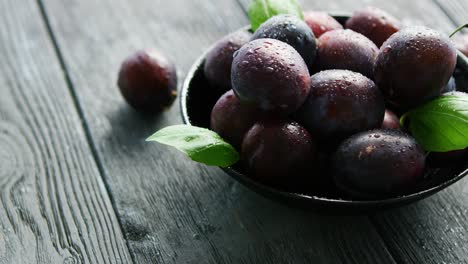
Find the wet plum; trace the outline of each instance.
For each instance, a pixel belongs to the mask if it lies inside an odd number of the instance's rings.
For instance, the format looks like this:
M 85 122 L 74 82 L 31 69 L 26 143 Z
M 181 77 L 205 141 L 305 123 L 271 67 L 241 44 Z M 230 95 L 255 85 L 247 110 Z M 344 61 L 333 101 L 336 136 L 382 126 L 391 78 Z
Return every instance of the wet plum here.
M 234 91 L 241 101 L 243 102 L 256 104 L 260 109 L 270 112 L 286 115 L 292 113 L 300 107 L 306 98 L 310 90 L 310 76 L 306 64 L 298 52 L 291 46 L 283 42 L 272 39 L 259 39 L 248 43 L 241 48 L 234 56 L 232 67 L 232 83 Z
M 211 86 L 215 88 L 218 93 L 223 93 L 231 89 L 231 68 L 234 52 L 241 48 L 245 44 L 249 41 L 251 34 L 246 30 L 240 30 L 228 35 L 215 43 L 214 47 L 207 53 L 204 65 L 204 74 Z
M 177 76 L 175 66 L 165 57 L 157 52 L 140 50 L 125 59 L 121 66 L 118 76 L 118 86 L 123 96 L 130 105 L 135 109 L 142 112 L 146 112 L 150 113 L 159 112 L 171 106 L 177 95 Z
M 377 84 L 390 104 L 401 110 L 407 110 L 439 95 L 453 73 L 455 68 L 457 55 L 455 47 L 449 38 L 431 29 L 424 27 L 417 26 L 415 27 L 407 27 L 392 35 L 382 46 L 379 54 L 376 60 L 374 76 Z
M 331 16 L 325 12 L 313 11 L 307 11 L 305 12 L 304 13 L 304 20 L 309 27 L 310 27 L 314 34 L 317 38 L 321 36 L 324 33 L 332 30 L 339 29 L 343 29 L 343 26 L 336 20 Z
M 242 148 L 241 157 L 248 173 L 251 177 L 261 182 L 272 185 L 285 187 L 293 185 L 302 179 L 314 176 L 310 168 L 315 158 L 315 142 L 309 133 L 301 126 L 296 122 L 284 120 L 265 120 L 256 123 L 246 134 L 243 141 Z
M 386 109 L 385 112 L 384 119 L 381 126 L 382 129 L 400 129 L 400 121 L 397 115 L 390 110 Z
M 219 135 L 239 150 L 244 136 L 244 135 L 248 130 L 260 117 L 261 113 L 255 106 L 241 103 L 232 90 L 230 90 L 223 95 L 222 95 L 213 108 L 211 114 L 211 120 L 210 125 L 212 130 L 218 133 Z
M 319 70 L 333 69 L 345 69 L 361 73 L 369 78 L 373 78 L 373 66 L 379 50 L 375 44 L 367 38 L 361 34 L 348 29 L 344 30 L 335 30 L 324 33 L 318 40 L 319 44 L 317 60 L 316 65 Z
M 321 138 L 332 139 L 341 139 L 355 133 L 362 131 L 380 127 L 384 117 L 385 108 L 384 99 L 379 90 L 372 80 L 359 73 L 352 72 L 347 70 L 326 70 L 313 75 L 311 78 L 311 91 L 306 101 L 296 114 L 299 121 L 309 132 Z
M 317 47 L 316 39 L 312 31 L 305 22 L 299 19 L 298 17 L 290 15 L 278 15 L 269 19 L 260 26 L 255 32 L 252 37 L 252 40 L 266 38 L 276 39 L 284 42 L 294 47 L 302 57 L 310 69 L 312 66 L 316 57 Z
M 384 11 L 380 9 L 373 7 L 368 7 L 354 12 L 350 19 L 348 19 L 345 26 L 349 29 L 362 34 L 368 38 L 372 41 L 379 47 L 393 34 L 397 32 L 400 28 L 400 22 L 396 18 Z
M 343 191 L 355 197 L 372 199 L 382 197 L 394 196 L 405 193 L 414 188 L 423 177 L 425 165 L 425 153 L 412 137 L 398 130 L 381 130 L 379 129 L 360 133 L 353 136 L 342 143 L 333 157 L 333 175 L 336 185 Z

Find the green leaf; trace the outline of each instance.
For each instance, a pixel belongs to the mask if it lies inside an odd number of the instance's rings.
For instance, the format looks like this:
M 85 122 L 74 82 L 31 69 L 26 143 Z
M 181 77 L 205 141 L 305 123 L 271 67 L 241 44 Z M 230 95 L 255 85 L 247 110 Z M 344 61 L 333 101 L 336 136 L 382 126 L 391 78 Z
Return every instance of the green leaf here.
M 468 147 L 468 95 L 460 93 L 442 96 L 419 107 L 403 115 L 401 119 L 402 124 L 409 120 L 409 129 L 419 144 L 427 151 L 444 152 L 463 149 Z
M 239 154 L 230 144 L 226 142 L 216 133 L 207 129 L 188 125 L 174 125 L 161 129 L 147 139 L 147 141 L 154 141 L 174 147 L 187 155 L 193 160 L 207 165 L 224 167 L 228 167 L 236 163 L 239 159 Z
M 276 15 L 283 14 L 288 14 L 295 15 L 301 19 L 304 18 L 302 9 L 300 5 L 297 0 L 253 0 L 250 4 L 248 9 L 248 13 L 251 24 L 252 31 L 254 31 L 263 23 L 270 18 Z

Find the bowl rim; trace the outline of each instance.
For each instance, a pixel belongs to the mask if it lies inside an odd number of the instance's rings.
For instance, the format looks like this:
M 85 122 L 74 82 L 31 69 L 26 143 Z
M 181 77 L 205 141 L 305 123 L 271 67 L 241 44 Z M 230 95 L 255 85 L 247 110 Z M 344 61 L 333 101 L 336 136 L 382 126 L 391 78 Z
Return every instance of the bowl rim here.
M 250 178 L 246 175 L 238 171 L 231 167 L 224 168 L 220 167 L 226 173 L 244 185 L 248 184 L 267 192 L 272 195 L 291 200 L 291 199 L 314 203 L 319 203 L 352 206 L 364 206 L 387 205 L 415 200 L 422 199 L 438 192 L 448 187 L 468 175 L 468 167 L 457 175 L 446 181 L 433 187 L 408 194 L 375 200 L 354 200 L 334 198 L 329 198 L 293 192 L 284 191 L 265 185 Z M 190 85 L 196 73 L 201 70 L 207 53 L 213 48 L 214 43 L 198 57 L 190 68 L 182 85 L 180 93 L 179 105 L 183 123 L 188 125 L 192 125 L 190 119 L 187 106 L 187 102 Z M 468 58 L 457 49 L 457 65 L 462 67 L 468 71 Z M 345 15 L 341 14 L 337 15 L 331 14 L 334 18 L 349 18 L 349 15 Z M 251 28 L 248 26 L 244 26 L 238 30 Z M 249 185 L 245 187 L 251 188 Z

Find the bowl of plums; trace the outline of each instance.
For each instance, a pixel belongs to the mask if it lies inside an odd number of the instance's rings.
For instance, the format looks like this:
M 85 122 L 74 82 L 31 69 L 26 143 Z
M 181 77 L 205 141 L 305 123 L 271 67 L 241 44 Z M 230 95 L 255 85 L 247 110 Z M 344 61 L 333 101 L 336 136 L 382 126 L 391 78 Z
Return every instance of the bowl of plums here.
M 455 183 L 468 174 L 468 77 L 468 59 L 457 48 L 452 37 L 423 26 L 404 25 L 392 15 L 378 8 L 366 7 L 348 15 L 334 15 L 316 11 L 302 12 L 300 8 L 263 7 L 260 1 L 254 1 L 249 10 L 251 25 L 234 32 L 219 40 L 195 62 L 187 76 L 180 93 L 180 105 L 184 124 L 163 128 L 148 139 L 176 147 L 195 161 L 222 168 L 226 173 L 253 191 L 272 199 L 293 206 L 322 209 L 372 210 L 399 206 L 425 198 Z M 459 27 L 452 35 L 462 34 Z

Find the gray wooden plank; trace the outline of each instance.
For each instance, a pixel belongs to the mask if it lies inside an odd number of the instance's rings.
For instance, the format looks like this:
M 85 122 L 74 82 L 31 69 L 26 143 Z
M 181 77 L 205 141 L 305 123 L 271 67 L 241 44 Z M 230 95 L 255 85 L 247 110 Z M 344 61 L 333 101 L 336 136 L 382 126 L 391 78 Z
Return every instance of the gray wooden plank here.
M 466 263 L 468 254 L 468 228 L 466 221 L 468 206 L 468 179 L 465 179 L 455 185 L 430 198 L 412 205 L 398 209 L 372 215 L 371 220 L 376 226 L 397 263 Z M 454 25 L 439 7 L 435 3 L 428 0 L 411 1 L 401 0 L 388 1 L 384 0 L 358 1 L 334 0 L 336 1 L 302 1 L 304 9 L 318 9 L 331 11 L 340 10 L 349 13 L 358 8 L 370 5 L 379 7 L 393 14 L 407 24 L 425 25 L 449 33 L 454 29 Z M 446 3 L 456 1 L 440 1 Z
M 46 9 L 81 105 L 102 165 L 135 261 L 141 263 L 395 263 L 367 217 L 349 217 L 325 216 L 290 208 L 271 202 L 244 188 L 217 169 L 196 164 L 188 160 L 181 154 L 165 146 L 145 143 L 144 139 L 158 128 L 168 125 L 181 122 L 178 106 L 174 105 L 169 112 L 153 118 L 140 116 L 127 107 L 123 101 L 115 84 L 118 67 L 125 56 L 136 49 L 143 47 L 156 47 L 176 61 L 179 68 L 180 82 L 197 56 L 217 39 L 231 31 L 247 24 L 246 16 L 236 1 L 139 0 L 130 2 L 123 0 L 86 0 L 76 1 L 44 0 Z
M 130 256 L 116 216 L 94 160 L 78 114 L 41 16 L 37 3 L 32 1 L 1 0 L 0 5 L 0 56 L 1 60 L 0 73 L 0 263 L 45 263 L 131 263 Z

